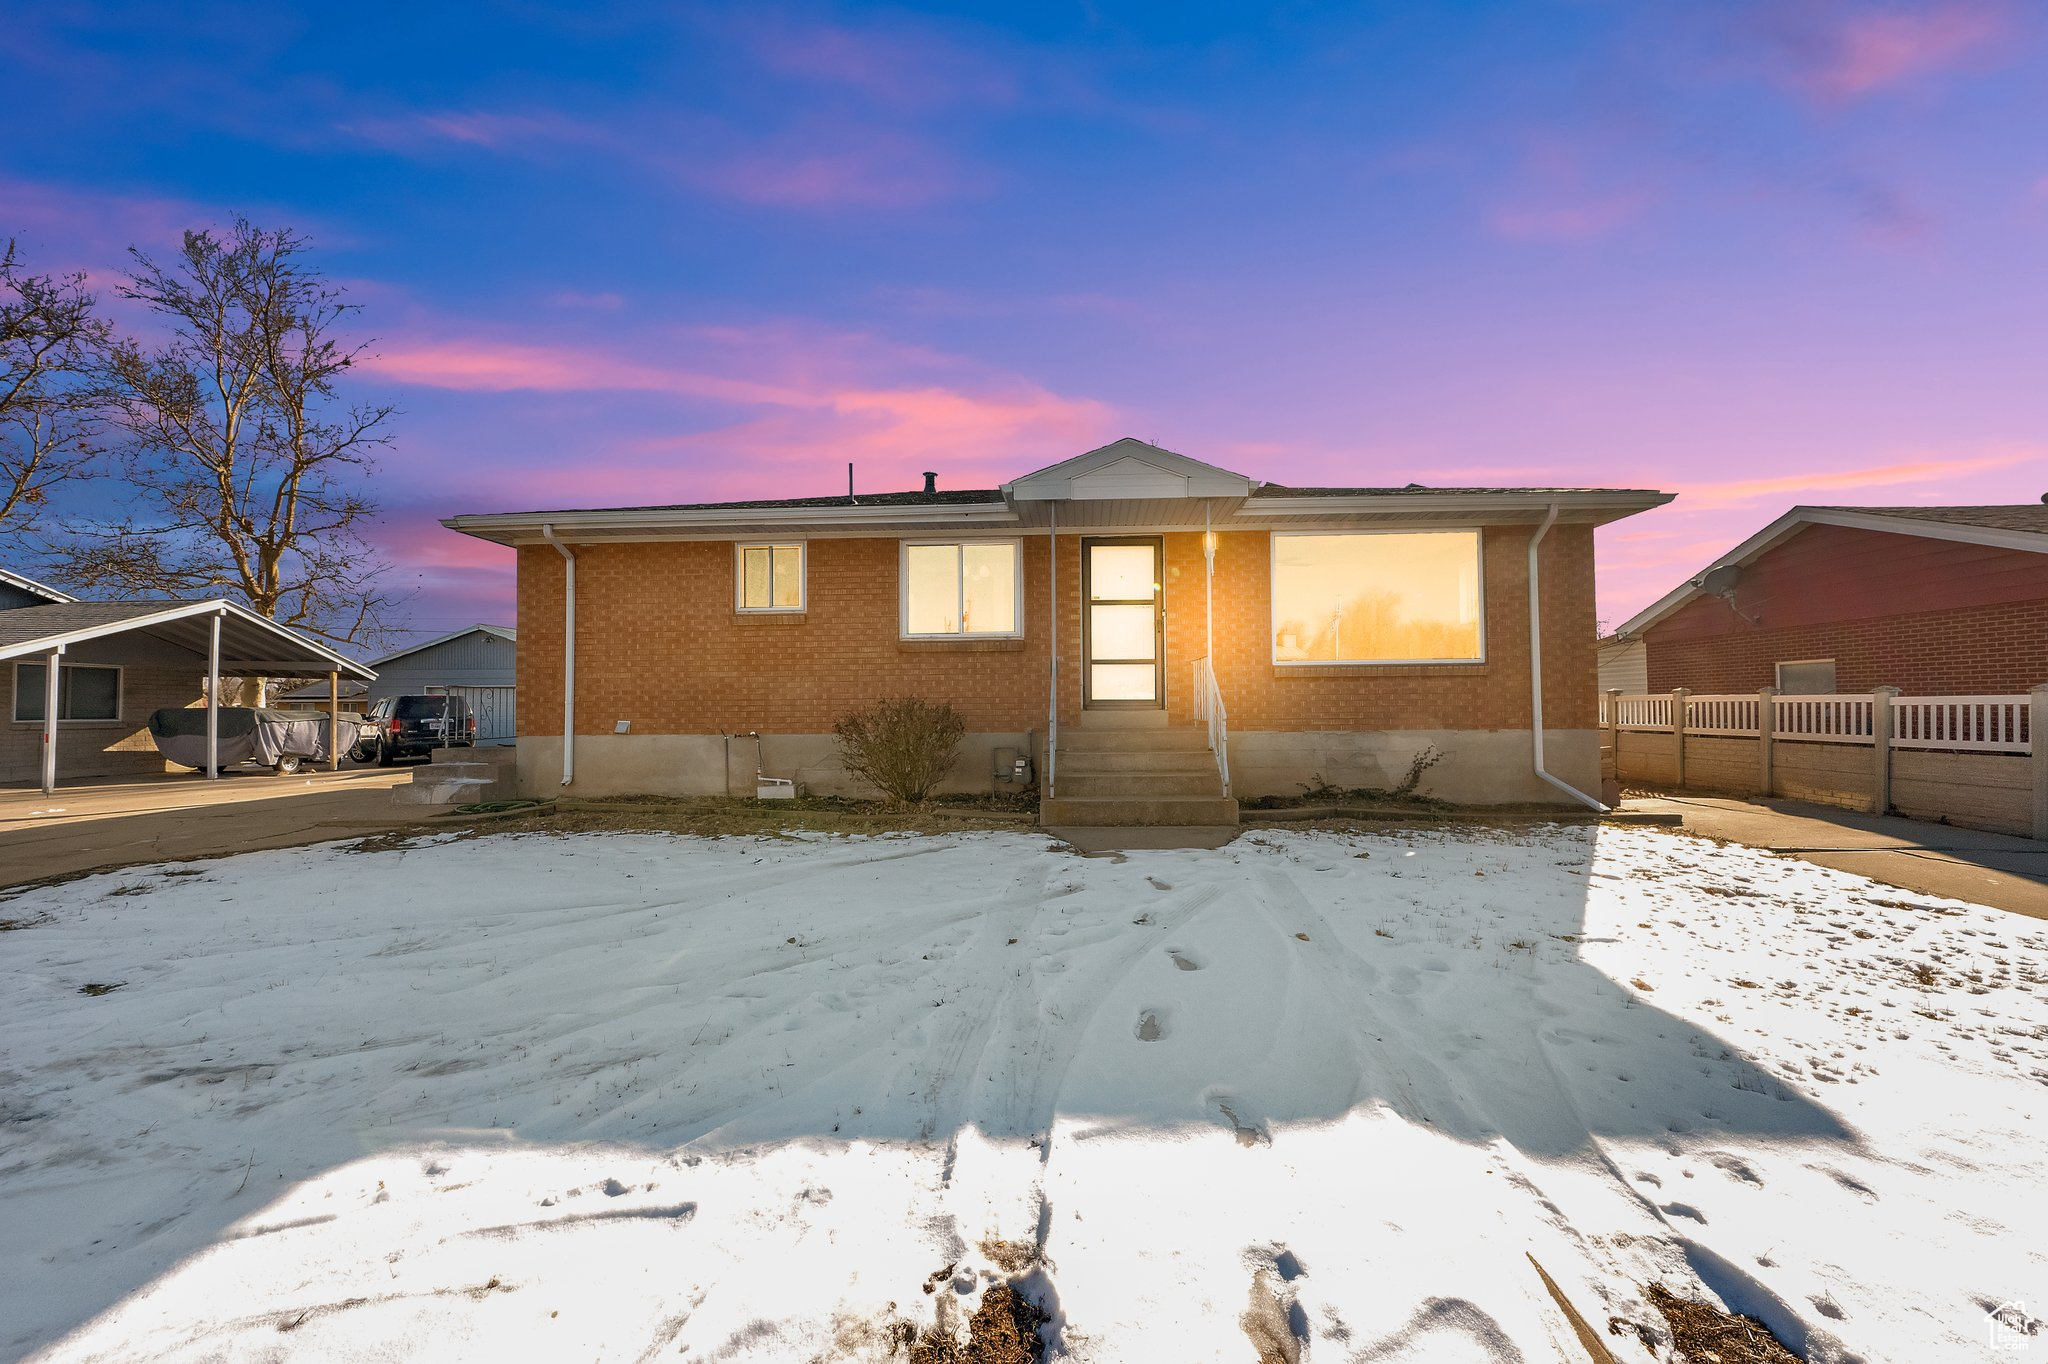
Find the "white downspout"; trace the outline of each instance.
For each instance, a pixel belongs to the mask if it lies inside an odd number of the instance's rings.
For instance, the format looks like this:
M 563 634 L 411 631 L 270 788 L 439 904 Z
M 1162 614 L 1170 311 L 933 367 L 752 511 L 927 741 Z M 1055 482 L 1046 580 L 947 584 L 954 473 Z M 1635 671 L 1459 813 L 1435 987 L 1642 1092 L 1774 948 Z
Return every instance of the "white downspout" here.
M 1057 502 L 1048 502 L 1049 650 L 1050 654 L 1048 720 L 1047 731 L 1048 741 L 1045 756 L 1045 795 L 1048 800 L 1056 797 L 1056 759 L 1058 736 L 1057 716 L 1059 691 L 1059 664 L 1057 578 Z
M 557 549 L 565 561 L 565 634 L 563 675 L 564 709 L 562 747 L 562 786 L 570 786 L 573 780 L 574 768 L 576 598 L 576 558 L 567 546 L 557 538 L 551 523 L 541 525 L 542 538 Z
M 1529 643 L 1531 680 L 1533 769 L 1536 776 L 1596 812 L 1607 813 L 1610 807 L 1551 774 L 1545 767 L 1541 642 L 1541 607 L 1539 585 L 1538 550 L 1559 514 L 1559 506 L 1553 501 L 1544 520 L 1528 542 L 1528 591 L 1530 626 Z

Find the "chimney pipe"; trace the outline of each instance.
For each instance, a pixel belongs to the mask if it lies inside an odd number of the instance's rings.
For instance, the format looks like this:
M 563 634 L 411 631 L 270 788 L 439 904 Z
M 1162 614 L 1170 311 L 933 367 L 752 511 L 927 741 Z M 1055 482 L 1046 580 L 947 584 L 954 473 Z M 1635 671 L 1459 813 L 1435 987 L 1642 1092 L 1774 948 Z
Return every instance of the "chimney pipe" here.
M 936 492 L 936 472 L 926 470 L 923 474 L 924 482 L 924 487 L 923 491 L 927 494 L 932 494 Z

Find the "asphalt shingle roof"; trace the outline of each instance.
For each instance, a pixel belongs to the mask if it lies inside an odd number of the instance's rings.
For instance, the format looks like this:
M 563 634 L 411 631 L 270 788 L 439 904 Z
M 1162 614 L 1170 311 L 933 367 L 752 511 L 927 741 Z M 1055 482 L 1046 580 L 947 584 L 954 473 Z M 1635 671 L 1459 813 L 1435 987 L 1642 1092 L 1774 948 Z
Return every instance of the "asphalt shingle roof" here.
M 144 617 L 183 604 L 176 601 L 160 600 L 144 602 L 66 602 L 0 610 L 0 647 Z
M 1860 506 L 1830 506 L 1821 510 L 1852 512 L 1945 524 L 1964 525 L 1992 529 L 2048 533 L 2048 504 L 2000 504 L 1999 505 L 1894 507 Z

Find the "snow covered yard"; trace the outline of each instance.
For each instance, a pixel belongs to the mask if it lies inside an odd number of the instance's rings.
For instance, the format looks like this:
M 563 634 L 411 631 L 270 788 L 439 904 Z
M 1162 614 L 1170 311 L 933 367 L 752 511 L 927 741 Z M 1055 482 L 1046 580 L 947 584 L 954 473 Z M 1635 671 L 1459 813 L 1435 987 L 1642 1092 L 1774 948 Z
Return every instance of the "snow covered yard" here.
M 1990 1309 L 2048 1295 L 2048 932 L 2042 924 L 1653 829 L 1530 832 L 1248 833 L 1226 849 L 1082 859 L 1030 834 L 703 840 L 650 835 L 502 836 L 368 852 L 330 846 L 104 875 L 1 902 L 0 1089 L 0 1355 L 45 1359 L 887 1359 L 909 1329 L 964 1322 L 993 1283 L 1014 1282 L 1046 1311 L 1050 1357 L 1092 1361 L 1579 1360 L 1585 1357 L 1526 1257 L 1532 1253 L 1599 1332 L 1613 1316 L 1666 1337 L 1642 1290 L 1653 1281 L 1757 1315 L 1816 1361 L 1987 1358 Z M 1621 1361 L 1653 1358 L 1634 1334 L 1604 1337 Z M 2009 1355 L 2048 1360 L 2048 1327 Z

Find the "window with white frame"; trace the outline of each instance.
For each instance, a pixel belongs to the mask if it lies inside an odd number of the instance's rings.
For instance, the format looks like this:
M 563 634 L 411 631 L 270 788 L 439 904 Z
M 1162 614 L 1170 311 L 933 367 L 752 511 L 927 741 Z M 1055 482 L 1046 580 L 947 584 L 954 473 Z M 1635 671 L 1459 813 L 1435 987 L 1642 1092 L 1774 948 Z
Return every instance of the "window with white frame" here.
M 1479 662 L 1484 656 L 1480 534 L 1475 530 L 1417 532 L 1277 533 L 1272 536 L 1272 648 L 1277 664 Z
M 1021 599 L 1020 543 L 1013 541 L 965 541 L 961 542 L 904 542 L 900 570 L 902 588 L 901 631 L 906 638 L 950 638 L 968 636 L 1014 636 L 1020 633 Z
M 736 608 L 743 612 L 802 612 L 805 608 L 805 546 L 798 542 L 741 544 L 737 546 Z
M 1834 659 L 1779 661 L 1776 665 L 1776 687 L 1781 694 L 1794 695 L 1819 695 L 1834 694 L 1836 687 L 1836 665 Z
M 117 667 L 61 663 L 58 678 L 58 721 L 110 721 L 120 719 L 121 668 Z M 47 664 L 22 662 L 15 666 L 14 721 L 43 723 L 46 712 Z

